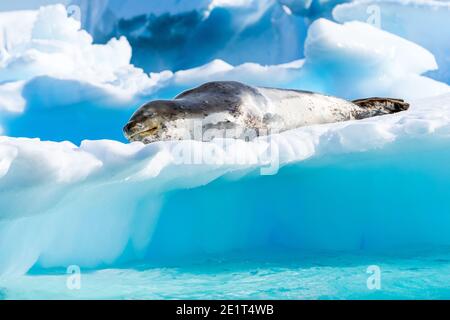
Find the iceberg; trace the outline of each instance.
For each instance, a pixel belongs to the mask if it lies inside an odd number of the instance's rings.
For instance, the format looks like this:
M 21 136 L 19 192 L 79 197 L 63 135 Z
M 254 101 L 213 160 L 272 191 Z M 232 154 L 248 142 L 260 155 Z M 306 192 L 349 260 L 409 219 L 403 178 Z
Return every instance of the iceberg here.
M 97 2 L 79 0 L 72 3 L 80 7 L 80 13 L 83 26 L 94 38 L 97 43 L 104 43 L 112 37 L 126 36 L 133 48 L 133 64 L 142 68 L 148 72 L 169 69 L 173 71 L 195 67 L 206 63 L 214 59 L 222 59 L 235 65 L 250 62 L 265 64 L 280 64 L 301 58 L 304 39 L 307 27 L 303 17 L 287 14 L 276 0 L 247 0 L 243 1 L 203 0 L 179 2 L 175 0 L 159 2 L 155 1 L 139 1 L 135 0 L 121 1 L 114 0 Z M 269 51 L 266 43 L 272 43 Z
M 67 16 L 66 8 L 61 5 L 40 8 L 35 11 L 0 12 L 0 93 L 0 110 L 7 111 L 2 114 L 1 123 L 6 134 L 18 136 L 32 136 L 46 137 L 41 131 L 53 131 L 48 129 L 50 124 L 54 130 L 51 138 L 62 132 L 61 139 L 77 139 L 67 135 L 67 119 L 78 117 L 81 122 L 94 117 L 107 119 L 115 113 L 123 116 L 124 110 L 119 107 L 133 105 L 139 96 L 151 91 L 156 81 L 139 69 L 130 64 L 132 50 L 126 38 L 112 39 L 105 45 L 93 44 L 93 39 L 86 31 L 82 30 L 79 21 Z M 15 19 L 19 19 L 24 22 L 16 28 Z M 42 126 L 36 125 L 36 120 L 42 116 Z M 75 132 L 84 125 L 80 124 L 71 128 Z M 110 121 L 99 126 L 107 127 L 111 125 Z M 33 128 L 34 132 L 26 132 L 27 128 Z M 104 128 L 99 127 L 101 133 Z M 85 101 L 94 101 L 86 104 Z
M 321 17 L 324 18 L 331 18 L 331 12 L 334 7 L 339 4 L 352 1 L 350 0 L 278 0 L 280 4 L 287 7 L 292 14 L 300 15 L 306 17 L 310 20 L 314 20 Z
M 435 55 L 439 68 L 428 75 L 437 80 L 450 83 L 450 59 L 448 53 L 450 49 L 450 45 L 448 39 L 450 39 L 450 24 L 449 20 L 450 12 L 450 2 L 433 0 L 429 1 L 417 0 L 359 0 L 339 5 L 333 9 L 333 17 L 339 22 L 346 22 L 356 20 L 365 22 L 376 17 L 376 21 L 380 28 L 412 41 L 426 48 Z
M 132 48 L 126 37 L 114 38 L 103 44 L 95 43 L 92 36 L 82 29 L 78 20 L 68 16 L 65 6 L 57 5 L 29 11 L 0 12 L 0 102 L 2 134 L 0 142 L 0 274 L 23 274 L 33 269 L 65 267 L 74 264 L 87 268 L 118 266 L 137 260 L 160 265 L 188 263 L 206 257 L 226 257 L 237 252 L 270 254 L 280 251 L 352 251 L 392 248 L 450 245 L 449 229 L 448 170 L 450 135 L 450 89 L 447 84 L 428 77 L 428 72 L 439 69 L 432 53 L 420 45 L 365 23 L 354 21 L 341 24 L 319 18 L 309 26 L 304 46 L 304 56 L 267 65 L 253 62 L 235 63 L 222 59 L 210 59 L 189 68 L 148 73 L 132 64 Z M 151 99 L 172 97 L 180 91 L 210 80 L 237 80 L 256 85 L 309 89 L 350 99 L 379 95 L 407 98 L 412 110 L 395 115 L 342 123 L 306 127 L 249 141 L 217 139 L 211 142 L 185 141 L 158 142 L 149 145 L 124 143 L 121 128 L 138 104 Z M 204 20 L 231 10 L 242 10 L 242 20 L 247 6 L 258 5 L 251 1 L 217 1 Z M 268 20 L 274 10 L 283 10 L 286 16 L 293 16 L 270 2 Z M 19 18 L 24 22 L 17 30 L 11 23 Z M 256 26 L 261 20 L 257 14 L 248 26 Z
M 210 256 L 226 256 L 235 252 L 261 252 L 267 254 L 281 250 L 344 250 L 348 251 L 390 249 L 406 246 L 449 245 L 450 241 L 447 231 L 450 226 L 447 182 L 450 174 L 445 164 L 449 161 L 450 129 L 450 94 L 413 102 L 410 112 L 343 123 L 305 127 L 249 142 L 217 139 L 212 142 L 176 141 L 144 145 L 140 143 L 125 144 L 115 141 L 85 141 L 79 146 L 66 142 L 47 142 L 34 139 L 0 137 L 0 186 L 0 274 L 22 274 L 33 268 L 65 267 L 74 263 L 86 269 L 111 266 L 141 259 L 153 264 L 183 263 Z M 268 176 L 261 169 L 275 168 Z
M 0 56 L 0 110 L 4 111 L 0 120 L 5 135 L 25 137 L 38 137 L 45 140 L 60 141 L 68 140 L 78 144 L 85 139 L 109 139 L 125 141 L 121 129 L 136 108 L 147 100 L 172 98 L 182 91 L 205 82 L 215 80 L 238 80 L 253 85 L 305 89 L 338 96 L 349 99 L 380 95 L 415 99 L 442 94 L 449 91 L 449 86 L 422 75 L 437 68 L 436 61 L 431 53 L 418 45 L 370 25 L 358 22 L 340 24 L 324 19 L 317 19 L 309 28 L 304 50 L 306 58 L 275 65 L 263 65 L 249 62 L 235 65 L 220 59 L 215 59 L 203 65 L 184 70 L 147 73 L 131 64 L 132 50 L 126 38 L 114 38 L 105 44 L 94 44 L 91 36 L 81 28 L 79 21 L 67 15 L 66 9 L 62 6 L 48 6 L 36 11 L 3 12 L 0 26 L 4 31 L 0 46 L 6 54 Z M 17 18 L 24 20 L 20 30 L 11 27 L 11 21 Z
M 50 5 L 59 4 L 68 5 L 73 1 L 69 0 L 16 0 L 14 1 L 2 1 L 0 4 L 0 11 L 8 11 L 31 10 L 36 10 L 43 6 Z
M 305 63 L 302 69 L 302 75 L 298 80 L 298 87 L 327 93 L 349 98 L 359 98 L 373 95 L 384 96 L 400 96 L 407 99 L 411 99 L 442 94 L 449 91 L 449 86 L 445 84 L 422 75 L 428 71 L 437 70 L 438 66 L 434 57 L 430 52 L 414 43 L 392 34 L 379 29 L 369 24 L 356 21 L 338 24 L 325 19 L 318 19 L 310 26 L 305 44 Z
M 156 92 L 158 96 L 171 97 L 180 91 L 207 81 L 216 80 L 230 80 L 239 79 L 250 84 L 260 86 L 275 86 L 309 90 L 338 96 L 351 99 L 373 96 L 391 96 L 409 99 L 416 99 L 449 93 L 450 88 L 447 84 L 430 78 L 424 75 L 439 68 L 433 55 L 426 49 L 412 42 L 368 24 L 356 21 L 340 24 L 324 19 L 317 19 L 309 27 L 304 49 L 306 57 L 286 64 L 267 66 L 251 63 L 233 66 L 221 60 L 215 60 L 200 67 L 176 72 L 164 77 L 164 82 Z
M 40 77 L 49 77 L 61 80 L 73 80 L 82 81 L 104 90 L 117 97 L 124 96 L 132 96 L 149 86 L 150 81 L 141 70 L 134 67 L 129 64 L 131 57 L 131 48 L 125 38 L 111 39 L 106 45 L 94 45 L 92 38 L 87 32 L 81 29 L 80 23 L 76 20 L 67 16 L 66 9 L 60 5 L 44 7 L 38 11 L 24 12 L 10 12 L 0 13 L 4 26 L 0 25 L 3 35 L 0 39 L 0 47 L 3 53 L 0 62 L 0 82 L 27 81 Z M 14 28 L 14 19 L 22 19 L 25 23 L 19 28 Z
M 83 139 L 97 139 L 106 138 L 123 140 L 121 128 L 136 107 L 152 97 L 173 97 L 179 88 L 168 88 L 174 81 L 185 87 L 208 79 L 208 74 L 204 75 L 203 80 L 197 75 L 190 82 L 187 75 L 207 69 L 217 75 L 225 65 L 235 68 L 219 59 L 207 64 L 201 70 L 181 71 L 175 74 L 171 71 L 154 72 L 147 74 L 130 63 L 132 55 L 131 47 L 124 37 L 111 39 L 105 44 L 94 44 L 91 36 L 81 28 L 81 23 L 72 17 L 68 17 L 65 7 L 58 5 L 46 7 L 33 11 L 0 12 L 0 54 L 0 110 L 7 111 L 0 119 L 4 133 L 13 136 L 24 136 L 55 140 L 68 140 L 79 143 Z M 253 78 L 279 67 L 266 67 L 253 64 L 237 69 L 242 71 L 253 70 Z M 14 28 L 15 18 L 24 21 L 20 28 Z M 287 73 L 288 67 L 283 65 L 280 69 L 280 78 Z M 238 76 L 240 71 L 234 72 L 228 69 L 227 77 Z

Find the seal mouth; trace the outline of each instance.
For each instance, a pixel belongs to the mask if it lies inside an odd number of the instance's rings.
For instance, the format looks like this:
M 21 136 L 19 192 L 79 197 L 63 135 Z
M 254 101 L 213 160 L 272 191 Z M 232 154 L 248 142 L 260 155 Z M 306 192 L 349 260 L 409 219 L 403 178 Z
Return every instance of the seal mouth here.
M 155 126 L 150 128 L 149 128 L 133 132 L 134 133 L 126 133 L 127 138 L 131 141 L 139 141 L 144 139 L 144 138 L 154 134 L 159 128 L 159 126 Z

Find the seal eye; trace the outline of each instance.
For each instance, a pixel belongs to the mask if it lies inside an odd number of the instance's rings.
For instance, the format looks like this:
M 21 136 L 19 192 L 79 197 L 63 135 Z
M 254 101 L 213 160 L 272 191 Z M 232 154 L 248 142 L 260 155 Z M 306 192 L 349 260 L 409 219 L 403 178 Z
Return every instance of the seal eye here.
M 146 130 L 145 129 L 145 133 L 151 133 L 155 132 L 158 128 L 158 126 L 155 126 L 153 127 Z

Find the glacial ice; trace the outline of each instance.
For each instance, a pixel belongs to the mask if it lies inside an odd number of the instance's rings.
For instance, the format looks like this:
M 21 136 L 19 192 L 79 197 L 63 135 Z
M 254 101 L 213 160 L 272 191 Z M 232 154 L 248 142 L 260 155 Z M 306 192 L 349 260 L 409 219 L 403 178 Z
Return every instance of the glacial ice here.
M 439 66 L 430 50 L 393 34 L 357 21 L 340 24 L 322 18 L 310 24 L 304 44 L 304 57 L 286 63 L 262 64 L 215 59 L 183 70 L 146 73 L 132 64 L 132 50 L 127 38 L 112 39 L 97 45 L 76 19 L 68 18 L 64 6 L 51 6 L 32 11 L 0 12 L 0 124 L 5 135 L 0 138 L 0 274 L 22 274 L 33 268 L 66 267 L 73 264 L 89 268 L 116 265 L 137 259 L 157 264 L 190 262 L 197 258 L 225 256 L 234 252 L 270 252 L 282 250 L 373 250 L 406 246 L 449 245 L 450 203 L 448 192 L 450 149 L 450 87 L 425 75 Z M 388 95 L 406 98 L 411 104 L 411 110 L 395 115 L 350 122 L 301 128 L 250 142 L 218 139 L 210 143 L 187 141 L 160 142 L 149 145 L 123 143 L 121 128 L 138 104 L 153 98 L 171 98 L 182 90 L 210 80 L 237 80 L 256 85 L 309 89 L 350 99 L 376 95 Z M 246 10 L 235 6 L 212 10 L 209 17 L 221 10 Z M 18 27 L 11 27 L 17 18 L 24 22 Z
M 263 64 L 278 64 L 302 58 L 306 29 L 310 22 L 319 17 L 331 17 L 331 10 L 337 4 L 347 0 L 278 0 L 232 0 L 148 1 L 129 0 L 123 1 L 112 0 L 95 2 L 83 0 L 75 0 L 70 3 L 79 6 L 82 25 L 99 42 L 106 41 L 113 36 L 126 36 L 133 48 L 133 64 L 143 68 L 147 71 L 176 70 L 191 68 L 218 58 L 235 65 L 247 62 Z M 272 43 L 269 51 L 266 43 Z
M 349 3 L 338 5 L 333 11 L 333 17 L 339 22 L 344 22 L 356 20 L 365 22 L 369 19 L 378 24 L 381 29 L 391 32 L 416 43 L 428 49 L 435 56 L 439 66 L 439 69 L 428 74 L 433 78 L 450 84 L 450 58 L 448 53 L 450 49 L 450 1 L 422 0 L 357 0 Z
M 145 73 L 131 64 L 131 48 L 125 38 L 112 39 L 105 45 L 93 44 L 90 35 L 81 29 L 78 21 L 68 17 L 63 6 L 49 6 L 36 11 L 0 13 L 5 18 L 0 25 L 7 39 L 0 38 L 0 46 L 7 55 L 0 56 L 0 110 L 5 110 L 0 120 L 4 133 L 11 136 L 38 137 L 47 140 L 59 141 L 68 140 L 78 144 L 85 139 L 111 139 L 124 141 L 121 129 L 137 106 L 151 99 L 160 98 L 172 98 L 181 91 L 211 80 L 238 80 L 254 85 L 307 89 L 335 95 L 349 99 L 377 95 L 397 96 L 407 99 L 414 99 L 448 92 L 449 86 L 421 75 L 438 67 L 433 55 L 425 49 L 413 43 L 364 23 L 352 22 L 340 25 L 324 19 L 317 20 L 310 26 L 305 44 L 305 59 L 296 60 L 286 64 L 266 65 L 247 63 L 235 66 L 220 59 L 216 59 L 204 65 L 186 70 Z M 15 29 L 8 22 L 16 16 L 25 21 L 18 37 Z
M 129 63 L 131 58 L 131 47 L 125 38 L 112 39 L 105 45 L 94 44 L 91 36 L 80 28 L 80 24 L 77 20 L 67 17 L 66 9 L 60 5 L 40 8 L 38 11 L 0 12 L 0 101 L 0 110 L 5 111 L 0 120 L 6 134 L 21 136 L 37 136 L 45 138 L 45 134 L 40 135 L 41 131 L 54 132 L 47 138 L 54 138 L 61 133 L 60 139 L 76 140 L 78 136 L 71 136 L 67 129 L 65 134 L 59 129 L 66 127 L 68 116 L 79 119 L 72 128 L 75 135 L 83 136 L 84 120 L 94 117 L 93 112 L 99 118 L 109 116 L 113 118 L 115 113 L 122 114 L 126 112 L 119 107 L 132 104 L 140 95 L 145 93 L 155 85 L 155 80 Z M 16 29 L 14 19 L 19 19 L 24 22 Z M 36 120 L 42 116 L 42 126 L 36 125 Z M 103 128 L 100 124 L 99 132 L 112 123 L 108 122 Z M 38 131 L 26 132 L 28 127 Z M 119 128 L 122 123 L 115 123 Z M 91 103 L 82 103 L 87 101 L 94 101 Z
M 49 5 L 60 4 L 69 5 L 72 0 L 16 0 L 12 1 L 4 1 L 0 2 L 0 11 L 9 11 L 30 10 L 36 10 L 43 6 Z
M 369 24 L 356 21 L 339 24 L 323 19 L 318 19 L 310 26 L 305 44 L 305 63 L 302 77 L 298 80 L 299 86 L 348 98 L 355 98 L 373 95 L 384 96 L 399 96 L 410 99 L 436 95 L 448 92 L 449 86 L 427 77 L 420 75 L 427 71 L 436 70 L 438 67 L 434 57 L 430 52 L 414 43 L 401 38 L 393 34 L 380 30 Z
M 24 273 L 31 268 L 63 267 L 72 264 L 93 268 L 121 263 L 136 259 L 145 259 L 151 263 L 176 263 L 208 256 L 224 256 L 238 251 L 309 250 L 372 250 L 427 245 L 449 245 L 450 207 L 447 184 L 450 174 L 447 164 L 450 158 L 450 94 L 414 102 L 410 111 L 395 115 L 350 122 L 300 128 L 267 138 L 262 137 L 252 142 L 216 140 L 210 143 L 188 141 L 155 143 L 147 146 L 140 143 L 124 144 L 114 141 L 85 141 L 78 147 L 68 142 L 56 143 L 33 139 L 0 137 L 0 209 L 0 274 Z M 275 169 L 275 175 L 261 175 L 261 169 Z M 277 159 L 281 168 L 277 174 Z
M 150 82 L 140 69 L 135 68 L 129 64 L 131 57 L 131 48 L 125 38 L 111 39 L 106 45 L 94 45 L 92 38 L 88 33 L 80 29 L 80 23 L 76 20 L 67 16 L 66 9 L 60 5 L 42 8 L 38 11 L 26 12 L 8 12 L 0 13 L 2 21 L 7 21 L 4 25 L 0 24 L 3 36 L 0 40 L 0 47 L 4 53 L 0 58 L 0 82 L 27 81 L 44 76 L 62 80 L 73 80 L 82 81 L 106 91 L 111 95 L 118 97 L 122 95 L 132 96 L 146 88 Z M 24 19 L 24 24 L 18 28 L 14 27 L 13 19 Z
M 331 19 L 331 9 L 334 17 L 339 23 L 356 20 L 373 23 L 379 13 L 382 28 L 429 49 L 436 56 L 440 69 L 428 74 L 431 78 L 449 83 L 447 50 L 448 28 L 441 28 L 447 24 L 449 8 L 449 1 L 395 0 L 266 0 L 262 1 L 246 0 L 220 1 L 216 0 L 174 1 L 146 1 L 128 0 L 124 1 L 110 0 L 93 2 L 84 0 L 60 1 L 71 10 L 79 7 L 80 12 L 74 15 L 81 19 L 83 28 L 92 35 L 97 43 L 105 43 L 112 37 L 126 36 L 133 48 L 132 63 L 148 72 L 162 71 L 166 69 L 177 70 L 192 68 L 216 59 L 221 59 L 234 65 L 251 62 L 267 65 L 284 63 L 304 57 L 303 46 L 308 26 L 316 19 L 322 17 Z M 0 10 L 36 9 L 41 5 L 56 3 L 54 0 L 4 2 L 0 6 Z M 265 43 L 271 43 L 270 51 Z
M 93 3 L 91 1 L 80 0 L 72 2 L 81 7 L 81 20 L 85 29 L 94 36 L 95 42 L 105 42 L 113 36 L 126 36 L 133 48 L 133 64 L 143 68 L 147 71 L 178 70 L 190 68 L 206 63 L 216 58 L 222 59 L 234 65 L 249 62 L 264 64 L 276 64 L 288 62 L 302 57 L 302 49 L 307 26 L 303 17 L 286 14 L 281 5 L 274 0 L 233 0 L 159 1 L 139 1 L 135 0 L 121 1 L 112 0 Z M 267 43 L 272 43 L 269 49 Z
M 278 0 L 281 5 L 287 6 L 292 13 L 306 17 L 312 20 L 321 17 L 330 18 L 332 9 L 337 5 L 343 3 L 351 1 L 352 0 Z

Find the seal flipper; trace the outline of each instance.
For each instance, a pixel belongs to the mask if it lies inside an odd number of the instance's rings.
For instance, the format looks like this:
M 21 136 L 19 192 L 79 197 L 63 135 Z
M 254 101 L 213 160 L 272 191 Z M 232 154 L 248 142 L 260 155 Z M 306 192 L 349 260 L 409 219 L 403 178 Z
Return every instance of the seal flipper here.
M 357 114 L 356 117 L 358 119 L 362 119 L 375 116 L 390 114 L 408 110 L 410 105 L 402 99 L 389 98 L 371 97 L 373 98 L 359 99 L 352 101 L 355 104 L 362 108 L 362 112 Z

